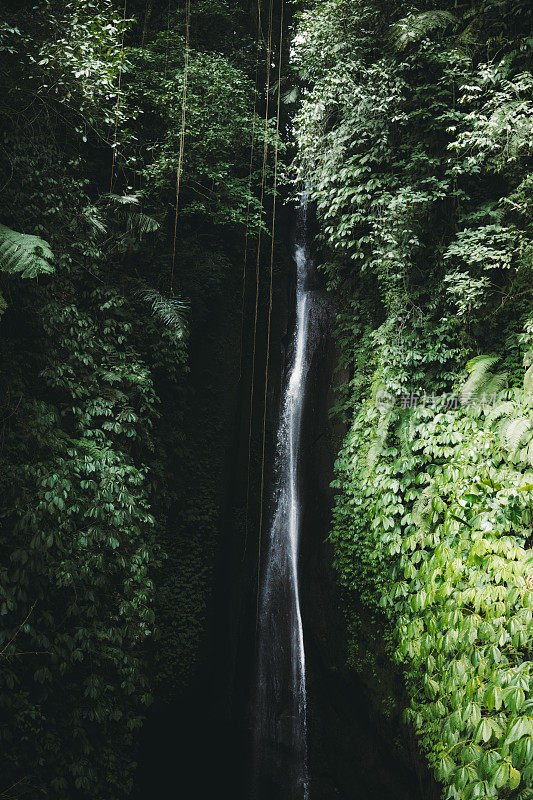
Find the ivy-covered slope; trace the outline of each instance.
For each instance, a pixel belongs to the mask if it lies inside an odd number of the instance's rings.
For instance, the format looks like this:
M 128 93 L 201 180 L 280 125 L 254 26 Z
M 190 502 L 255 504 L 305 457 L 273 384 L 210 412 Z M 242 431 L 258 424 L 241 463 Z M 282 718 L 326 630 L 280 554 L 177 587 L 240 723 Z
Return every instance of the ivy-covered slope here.
M 321 221 L 326 277 L 340 304 L 338 335 L 340 364 L 350 375 L 337 404 L 349 430 L 337 462 L 337 498 L 331 535 L 355 653 L 359 635 L 386 641 L 390 658 L 402 667 L 409 703 L 405 713 L 442 784 L 444 798 L 530 798 L 533 794 L 532 611 L 533 456 L 532 177 L 533 35 L 530 3 L 498 1 L 409 4 L 359 0 L 326 0 L 303 9 L 293 44 L 293 67 L 304 88 L 296 114 L 299 176 L 307 181 Z

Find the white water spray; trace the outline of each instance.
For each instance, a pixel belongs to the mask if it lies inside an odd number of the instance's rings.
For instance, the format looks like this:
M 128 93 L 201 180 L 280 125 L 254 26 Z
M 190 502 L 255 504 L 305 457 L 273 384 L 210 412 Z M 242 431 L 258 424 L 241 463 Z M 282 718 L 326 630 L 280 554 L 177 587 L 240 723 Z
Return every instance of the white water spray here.
M 275 466 L 277 479 L 273 505 L 272 521 L 267 549 L 259 610 L 258 629 L 259 637 L 258 674 L 254 724 L 255 730 L 254 798 L 258 800 L 308 800 L 307 725 L 306 670 L 298 568 L 301 527 L 301 506 L 299 494 L 299 460 L 303 410 L 306 390 L 306 380 L 318 337 L 314 331 L 314 323 L 318 315 L 319 302 L 309 285 L 310 272 L 314 270 L 307 242 L 307 204 L 304 198 L 301 204 L 294 255 L 297 269 L 296 300 L 296 317 L 292 358 L 278 431 Z

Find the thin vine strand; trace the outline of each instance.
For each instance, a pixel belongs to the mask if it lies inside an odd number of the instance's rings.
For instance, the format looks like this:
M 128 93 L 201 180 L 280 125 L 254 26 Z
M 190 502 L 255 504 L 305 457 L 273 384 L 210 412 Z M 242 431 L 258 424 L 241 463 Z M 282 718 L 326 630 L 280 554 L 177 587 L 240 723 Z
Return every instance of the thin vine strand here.
M 172 294 L 175 268 L 176 247 L 180 189 L 184 150 L 186 115 L 189 63 L 190 23 L 190 0 L 186 0 L 185 17 L 185 56 L 183 82 L 181 116 L 178 163 L 176 177 L 176 194 L 173 238 L 172 259 L 170 282 L 170 291 Z
M 124 53 L 124 48 L 125 28 L 126 14 L 127 0 L 124 0 L 123 13 L 123 24 L 121 38 L 121 52 L 119 68 L 118 81 L 117 98 L 115 112 L 114 139 L 112 150 L 112 158 L 109 193 L 111 193 L 113 188 L 115 168 L 117 143 L 118 137 L 118 121 L 120 106 L 121 83 L 122 75 L 122 69 Z
M 240 350 L 239 369 L 239 381 L 242 376 L 242 365 L 244 345 L 244 326 L 245 304 L 245 293 L 247 272 L 248 248 L 249 243 L 250 221 L 251 190 L 253 166 L 253 159 L 255 152 L 255 137 L 258 85 L 260 43 L 258 34 L 256 53 L 256 58 L 254 88 L 254 101 L 250 149 L 249 170 L 247 196 L 246 223 L 245 242 L 242 281 L 241 314 Z
M 266 53 L 266 93 L 264 139 L 260 204 L 256 266 L 256 287 L 253 335 L 252 370 L 250 390 L 248 444 L 246 501 L 245 514 L 245 532 L 243 558 L 246 553 L 248 534 L 249 510 L 250 483 L 251 446 L 253 419 L 253 404 L 255 384 L 255 366 L 256 360 L 259 293 L 260 260 L 261 248 L 261 229 L 263 212 L 268 148 L 268 118 L 270 93 L 271 53 L 273 18 L 273 0 L 269 2 L 268 39 Z
M 256 629 L 258 624 L 259 610 L 261 565 L 263 519 L 264 485 L 267 401 L 270 355 L 271 321 L 273 298 L 273 272 L 275 241 L 277 188 L 278 176 L 279 137 L 280 119 L 281 81 L 284 10 L 284 0 L 282 0 L 281 8 L 279 42 L 278 67 L 278 91 L 276 115 L 276 130 L 274 160 L 273 202 L 269 280 L 269 292 L 266 357 L 263 409 L 262 438 L 261 473 L 258 548 L 257 571 Z

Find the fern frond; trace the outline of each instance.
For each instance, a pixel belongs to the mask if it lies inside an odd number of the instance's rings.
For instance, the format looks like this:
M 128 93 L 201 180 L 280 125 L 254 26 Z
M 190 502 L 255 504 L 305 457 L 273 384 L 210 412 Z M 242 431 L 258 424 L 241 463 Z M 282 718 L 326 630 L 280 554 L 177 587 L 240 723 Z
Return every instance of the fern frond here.
M 160 228 L 160 223 L 154 218 L 141 212 L 129 212 L 127 220 L 128 229 L 136 233 L 141 237 L 146 234 L 154 232 Z
M 430 507 L 431 501 L 438 493 L 436 484 L 432 482 L 427 486 L 425 488 L 413 505 L 411 513 L 411 518 L 414 525 L 423 533 L 427 532 L 429 525 L 429 517 L 428 512 Z
M 470 360 L 467 364 L 467 368 L 470 374 L 467 380 L 460 390 L 460 400 L 462 404 L 478 401 L 482 395 L 486 395 L 493 386 L 504 382 L 506 376 L 502 374 L 498 376 L 496 381 L 494 380 L 496 376 L 490 371 L 492 366 L 498 361 L 498 356 L 492 355 L 481 355 Z
M 372 472 L 384 448 L 392 419 L 392 410 L 391 410 L 381 416 L 376 430 L 376 434 L 369 448 L 366 460 L 368 471 Z
M 126 220 L 127 230 L 134 233 L 140 238 L 146 234 L 154 232 L 160 228 L 160 224 L 158 220 L 140 211 L 135 210 L 131 207 L 137 206 L 141 200 L 140 196 L 135 194 L 121 196 L 110 193 L 103 196 L 105 201 L 116 206 L 116 212 L 121 218 Z
M 513 117 L 513 110 L 521 108 L 522 102 L 515 101 L 514 103 L 510 104 L 511 108 L 511 112 L 510 119 L 512 127 L 511 133 L 509 137 L 508 148 L 509 153 L 512 157 L 516 157 L 523 149 L 527 152 L 531 145 L 531 119 L 523 116 L 517 119 Z
M 94 206 L 88 206 L 82 211 L 82 215 L 85 221 L 97 231 L 100 233 L 106 233 L 107 231 L 106 225 L 105 225 L 100 216 L 99 210 Z
M 40 274 L 49 274 L 54 272 L 54 268 L 51 263 L 53 259 L 53 254 L 49 244 L 38 236 L 20 233 L 12 230 L 4 225 L 0 225 L 0 269 L 11 274 L 19 273 L 24 278 L 34 278 Z
M 151 305 L 153 314 L 158 317 L 177 339 L 181 339 L 185 335 L 187 328 L 187 315 L 188 307 L 186 303 L 178 298 L 167 298 L 155 289 L 145 289 L 138 293 L 143 300 Z
M 501 392 L 507 382 L 507 373 L 497 373 L 489 376 L 483 391 L 485 402 L 492 402 L 494 397 L 500 392 Z
M 518 417 L 516 418 L 506 418 L 501 421 L 499 425 L 499 433 L 504 444 L 510 453 L 514 454 L 524 442 L 524 438 L 531 429 L 531 420 L 526 417 Z
M 528 444 L 521 450 L 520 455 L 522 461 L 528 465 L 533 466 L 533 436 Z
M 492 354 L 488 355 L 485 354 L 474 357 L 467 362 L 467 368 L 468 372 L 472 374 L 482 369 L 487 370 L 491 368 L 498 360 L 499 356 Z
M 451 12 L 443 10 L 433 10 L 409 15 L 391 27 L 391 38 L 394 45 L 398 50 L 404 50 L 409 44 L 419 41 L 429 34 L 437 30 L 444 30 L 453 23 L 457 22 L 457 19 Z
M 412 455 L 412 450 L 411 446 L 413 438 L 413 421 L 411 413 L 406 413 L 402 415 L 402 418 L 397 431 L 398 438 L 400 442 L 402 455 L 407 456 Z
M 86 455 L 90 456 L 94 461 L 105 461 L 109 459 L 109 457 L 114 455 L 112 449 L 108 447 L 101 447 L 94 441 L 84 438 L 82 439 L 73 439 L 71 440 L 76 449 L 84 451 Z
M 139 195 L 134 194 L 132 195 L 123 195 L 123 196 L 112 193 L 108 193 L 103 196 L 104 199 L 109 201 L 118 205 L 137 205 L 140 200 Z
M 486 421 L 488 425 L 492 424 L 494 421 L 503 417 L 511 417 L 517 410 L 517 405 L 512 401 L 508 400 L 494 406 L 486 415 Z

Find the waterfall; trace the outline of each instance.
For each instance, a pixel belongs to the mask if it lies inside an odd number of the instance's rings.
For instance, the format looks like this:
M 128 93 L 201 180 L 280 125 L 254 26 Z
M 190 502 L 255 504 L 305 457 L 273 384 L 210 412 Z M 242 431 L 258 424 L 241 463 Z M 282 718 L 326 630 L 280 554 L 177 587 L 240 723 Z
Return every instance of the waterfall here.
M 308 799 L 306 668 L 298 570 L 301 511 L 299 461 L 303 411 L 309 367 L 319 339 L 316 322 L 320 316 L 320 292 L 313 291 L 314 266 L 308 241 L 307 201 L 304 196 L 299 209 L 294 247 L 294 258 L 297 270 L 295 327 L 285 391 L 278 430 L 275 461 L 275 486 L 272 504 L 271 525 L 263 563 L 263 574 L 258 617 L 258 661 L 254 724 L 255 743 L 254 796 L 257 800 L 304 800 Z

